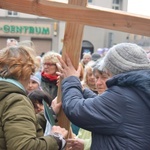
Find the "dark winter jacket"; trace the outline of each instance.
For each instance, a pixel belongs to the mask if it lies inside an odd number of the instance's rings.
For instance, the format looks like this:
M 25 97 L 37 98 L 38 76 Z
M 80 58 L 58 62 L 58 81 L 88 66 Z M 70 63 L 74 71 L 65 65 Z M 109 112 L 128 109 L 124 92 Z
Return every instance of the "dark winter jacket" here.
M 57 142 L 53 137 L 49 136 L 43 136 L 43 131 L 41 127 L 38 123 L 34 110 L 33 106 L 31 102 L 27 97 L 25 92 L 14 84 L 8 82 L 0 81 L 0 150 L 57 150 L 58 148 Z
M 108 89 L 102 94 L 97 96 L 88 90 L 82 91 L 82 88 L 79 79 L 73 76 L 67 78 L 63 80 L 62 85 L 62 94 L 63 108 L 65 113 L 71 121 L 73 123 L 80 127 L 92 132 L 92 143 L 91 150 L 150 150 L 150 70 L 142 70 L 140 71 L 135 71 L 122 74 L 115 76 L 107 82 Z
M 52 99 L 53 99 L 57 96 L 58 86 L 56 85 L 57 83 L 57 81 L 50 81 L 50 80 L 43 77 L 42 77 L 41 81 L 41 85 L 42 89 L 51 95 Z

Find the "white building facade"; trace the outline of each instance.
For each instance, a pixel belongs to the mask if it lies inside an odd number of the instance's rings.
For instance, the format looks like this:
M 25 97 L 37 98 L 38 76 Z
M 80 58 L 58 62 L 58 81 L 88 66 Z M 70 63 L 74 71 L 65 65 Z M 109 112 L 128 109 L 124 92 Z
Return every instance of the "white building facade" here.
M 45 52 L 53 50 L 57 52 L 60 52 L 62 48 L 63 44 L 64 31 L 65 27 L 65 22 L 60 21 L 49 18 L 41 17 L 33 15 L 25 14 L 23 13 L 0 9 L 0 49 L 1 49 L 6 46 L 6 42 L 8 38 L 14 38 L 19 41 L 28 40 L 32 40 L 35 45 L 37 52 L 38 56 Z M 134 40 L 133 36 L 128 33 L 110 30 L 99 28 L 87 26 L 85 26 L 84 30 L 82 46 L 82 53 L 85 52 L 90 52 L 92 53 L 100 48 L 108 48 L 115 44 L 122 42 L 129 42 L 131 39 Z M 89 0 L 89 4 L 118 10 L 127 11 L 127 6 L 128 0 L 105 0 L 107 1 L 101 0 Z

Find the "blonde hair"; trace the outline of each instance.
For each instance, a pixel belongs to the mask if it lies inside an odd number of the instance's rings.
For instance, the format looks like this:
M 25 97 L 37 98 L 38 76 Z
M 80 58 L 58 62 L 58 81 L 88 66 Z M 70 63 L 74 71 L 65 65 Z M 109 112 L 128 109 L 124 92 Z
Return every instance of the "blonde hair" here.
M 7 39 L 7 46 L 17 46 L 18 45 L 18 41 L 16 39 L 12 38 L 11 39 Z
M 35 46 L 33 42 L 29 40 L 26 40 L 19 42 L 18 45 L 25 46 L 27 46 L 33 49 L 35 49 Z
M 30 48 L 25 46 L 10 46 L 12 47 L 7 47 L 1 50 L 0 53 L 0 77 L 5 78 L 9 78 L 17 80 L 25 80 L 30 79 L 30 76 L 33 72 L 34 74 L 35 69 L 34 56 L 32 55 L 32 51 L 34 51 Z
M 42 63 L 49 62 L 56 64 L 56 63 L 60 63 L 57 57 L 58 56 L 62 56 L 60 54 L 53 51 L 48 51 L 50 52 L 45 53 L 43 57 L 42 58 Z
M 36 52 L 35 43 L 34 45 L 33 41 L 29 40 L 25 40 L 18 43 L 19 46 L 26 46 L 30 48 L 31 49 L 33 50 L 31 51 L 30 54 L 35 57 L 37 55 Z M 41 66 L 41 65 L 37 59 L 35 58 L 34 62 L 35 60 L 36 71 L 39 71 Z
M 83 58 L 88 56 L 89 58 L 93 58 L 92 57 L 91 53 L 83 53 Z
M 84 85 L 88 87 L 89 87 L 88 82 L 88 75 L 90 71 L 93 73 L 93 69 L 92 66 L 96 63 L 92 61 L 88 63 L 85 67 L 84 72 L 83 79 L 81 83 L 83 84 L 81 85 Z

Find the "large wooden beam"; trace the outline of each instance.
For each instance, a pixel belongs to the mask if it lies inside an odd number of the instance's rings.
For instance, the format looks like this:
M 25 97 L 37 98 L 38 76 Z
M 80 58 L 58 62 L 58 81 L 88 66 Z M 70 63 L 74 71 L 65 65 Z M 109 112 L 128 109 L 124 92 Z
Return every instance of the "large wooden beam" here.
M 84 27 L 82 24 L 76 23 L 68 23 L 67 21 L 65 29 L 65 33 L 63 43 L 62 57 L 64 58 L 64 54 L 67 53 L 69 57 L 70 57 L 73 64 L 76 70 L 79 64 L 81 50 L 82 40 L 83 33 Z M 62 109 L 61 109 L 59 114 L 58 117 L 58 125 L 65 128 L 70 131 L 69 133 L 71 133 L 70 129 L 70 123 L 66 116 L 65 115 Z M 87 0 L 70 0 L 69 3 L 70 4 L 75 5 L 86 6 L 87 2 Z M 62 101 L 61 100 L 61 84 L 59 85 L 58 94 L 58 102 Z M 71 135 L 72 134 L 68 135 L 71 136 Z
M 0 8 L 2 9 L 6 9 L 35 15 L 52 18 L 58 20 L 67 21 L 65 22 L 79 23 L 85 25 L 93 26 L 108 29 L 137 34 L 146 36 L 150 37 L 150 17 L 142 16 L 120 11 L 98 7 L 91 6 L 89 5 L 85 7 L 83 6 L 74 6 L 76 5 L 62 3 L 48 0 L 0 0 Z

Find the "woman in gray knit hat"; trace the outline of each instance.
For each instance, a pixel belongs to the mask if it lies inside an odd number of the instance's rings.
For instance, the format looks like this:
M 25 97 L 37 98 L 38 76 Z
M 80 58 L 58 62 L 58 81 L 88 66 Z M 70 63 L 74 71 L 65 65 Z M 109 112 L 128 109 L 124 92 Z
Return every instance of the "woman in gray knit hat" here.
M 113 46 L 105 56 L 103 64 L 100 66 L 102 70 L 104 70 L 112 77 L 106 82 L 107 86 L 107 90 L 101 95 L 96 95 L 91 92 L 82 89 L 81 83 L 77 76 L 78 74 L 74 67 L 72 65 L 70 59 L 66 57 L 66 64 L 60 57 L 59 59 L 62 65 L 58 74 L 63 78 L 62 83 L 62 103 L 63 109 L 66 115 L 70 120 L 73 123 L 80 127 L 92 132 L 92 141 L 91 150 L 150 150 L 150 83 L 150 61 L 147 57 L 146 52 L 139 46 L 135 44 L 129 43 L 121 43 Z

